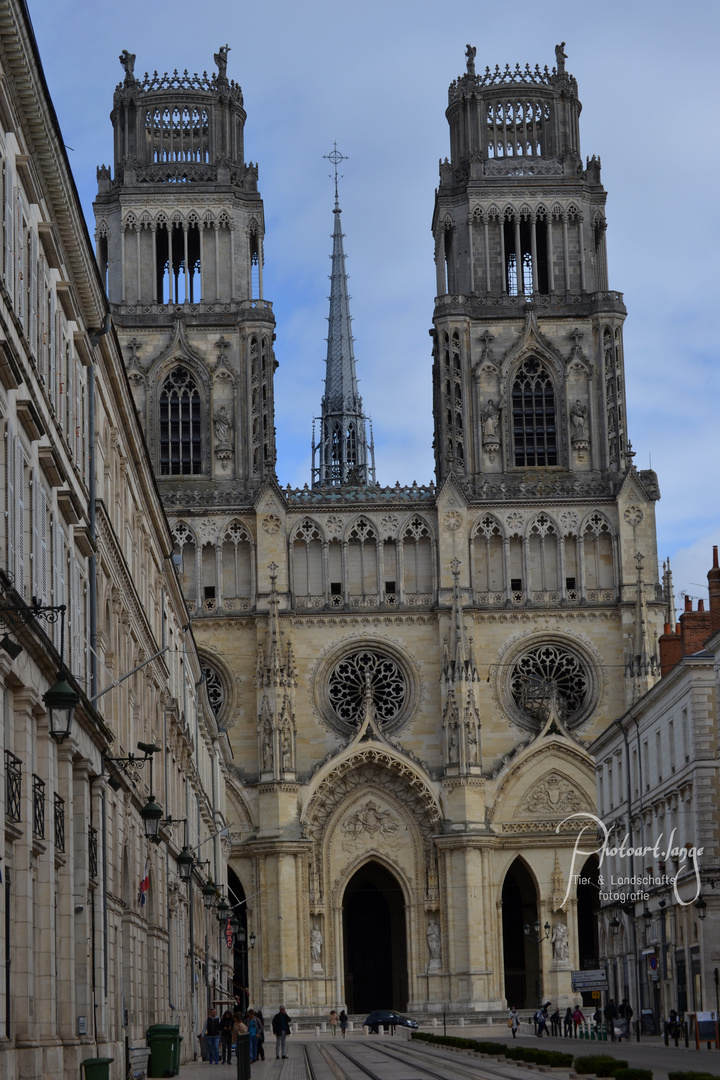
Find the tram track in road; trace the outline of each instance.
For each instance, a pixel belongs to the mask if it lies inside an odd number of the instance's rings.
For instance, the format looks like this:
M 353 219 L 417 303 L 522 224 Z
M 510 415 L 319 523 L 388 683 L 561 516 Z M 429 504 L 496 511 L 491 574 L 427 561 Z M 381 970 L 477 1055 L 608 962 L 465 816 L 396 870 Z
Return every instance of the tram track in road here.
M 501 1063 L 457 1060 L 454 1055 L 443 1055 L 408 1044 L 402 1052 L 397 1052 L 378 1042 L 364 1044 L 351 1050 L 339 1045 L 306 1044 L 304 1048 L 308 1080 L 362 1080 L 367 1077 L 371 1080 L 451 1080 L 476 1080 L 480 1077 L 490 1077 L 494 1080 L 517 1080 L 521 1074 L 519 1069 Z M 387 1059 L 389 1071 L 378 1066 L 377 1054 Z M 363 1060 L 364 1050 L 370 1050 L 374 1059 L 370 1062 Z M 398 1065 L 404 1066 L 404 1072 L 398 1072 Z

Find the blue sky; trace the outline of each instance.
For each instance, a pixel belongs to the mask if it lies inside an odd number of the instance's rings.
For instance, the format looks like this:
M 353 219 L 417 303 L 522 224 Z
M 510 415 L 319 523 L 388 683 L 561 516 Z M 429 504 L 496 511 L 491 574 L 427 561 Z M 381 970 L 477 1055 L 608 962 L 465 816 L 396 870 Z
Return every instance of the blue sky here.
M 450 152 L 445 112 L 448 83 L 464 70 L 465 43 L 477 45 L 476 64 L 554 63 L 554 43 L 565 40 L 568 69 L 580 83 L 582 155 L 600 154 L 607 200 L 610 287 L 622 291 L 628 308 L 625 341 L 630 436 L 641 468 L 651 460 L 663 494 L 658 509 L 659 556 L 672 556 L 676 590 L 702 596 L 713 543 L 720 542 L 720 480 L 716 469 L 720 396 L 717 363 L 719 168 L 717 65 L 720 7 L 715 0 L 696 0 L 692 4 L 616 2 L 601 5 L 521 0 L 505 7 L 464 0 L 446 6 L 424 0 L 332 0 L 209 1 L 200 8 L 195 1 L 28 0 L 44 67 L 91 229 L 96 165 L 112 162 L 110 115 L 114 87 L 123 75 L 118 56 L 123 47 L 137 54 L 136 71 L 214 70 L 213 53 L 226 41 L 231 47 L 227 74 L 243 87 L 246 111 L 246 158 L 258 162 L 266 215 L 265 292 L 276 313 L 278 472 L 282 484 L 309 482 L 311 425 L 322 395 L 333 192 L 326 155 L 335 141 L 345 155 L 341 196 L 358 371 L 365 408 L 373 416 L 379 481 L 426 482 L 433 476 L 429 330 L 434 296 L 431 220 L 439 159 Z

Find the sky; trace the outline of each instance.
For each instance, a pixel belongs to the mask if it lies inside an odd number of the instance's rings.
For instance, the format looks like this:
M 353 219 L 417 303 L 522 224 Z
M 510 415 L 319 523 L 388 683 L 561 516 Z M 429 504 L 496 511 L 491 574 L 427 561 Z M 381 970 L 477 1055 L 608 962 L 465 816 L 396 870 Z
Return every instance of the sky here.
M 720 423 L 717 316 L 720 151 L 717 71 L 720 7 L 716 0 L 590 3 L 519 0 L 505 6 L 465 0 L 440 5 L 436 0 L 264 0 L 250 4 L 241 0 L 71 0 L 27 0 L 47 78 L 92 236 L 96 166 L 112 163 L 111 96 L 123 73 L 118 57 L 123 48 L 136 53 L 135 71 L 214 71 L 213 55 L 220 44 L 230 44 L 228 76 L 242 85 L 246 112 L 245 158 L 257 163 L 266 219 L 264 295 L 273 302 L 277 325 L 276 415 L 279 481 L 295 486 L 309 482 L 312 420 L 320 408 L 327 327 L 333 196 L 328 155 L 335 141 L 344 156 L 340 192 L 358 375 L 365 410 L 373 419 L 379 482 L 425 483 L 433 478 L 430 337 L 435 286 L 431 221 L 439 160 L 449 154 L 447 85 L 465 70 L 465 43 L 477 46 L 476 68 L 518 62 L 553 66 L 555 43 L 566 41 L 567 69 L 578 80 L 581 103 L 581 153 L 600 155 L 607 201 L 609 288 L 623 292 L 628 311 L 624 339 L 630 436 L 639 468 L 656 469 L 662 497 L 657 507 L 659 556 L 671 558 L 676 596 L 705 597 L 713 543 L 720 543 L 720 475 L 716 424 Z

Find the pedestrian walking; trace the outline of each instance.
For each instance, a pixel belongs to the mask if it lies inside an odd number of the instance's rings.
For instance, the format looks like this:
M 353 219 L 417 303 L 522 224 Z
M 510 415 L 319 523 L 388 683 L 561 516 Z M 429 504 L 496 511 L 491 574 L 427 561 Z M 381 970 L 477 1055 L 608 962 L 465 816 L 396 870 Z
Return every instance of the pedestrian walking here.
M 249 1036 L 250 1062 L 253 1063 L 257 1060 L 258 1048 L 258 1024 L 255 1015 L 254 1010 L 250 1009 L 247 1014 L 246 1021 Z
M 342 1036 L 344 1038 L 346 1037 L 346 1033 L 348 1025 L 348 1018 L 347 1014 L 344 1009 L 340 1011 L 339 1020 Z
M 202 1035 L 205 1037 L 209 1064 L 219 1064 L 220 1020 L 217 1016 L 216 1010 L 214 1007 L 208 1010 L 208 1015 L 203 1028 Z
M 578 1027 L 580 1024 L 585 1022 L 585 1018 L 578 1004 L 576 1005 L 572 1014 L 572 1018 L 574 1029 L 574 1037 L 577 1038 Z
M 549 1032 L 547 1026 L 547 1022 L 548 1014 L 546 1006 L 541 1006 L 537 1011 L 535 1015 L 535 1019 L 537 1023 L 537 1031 L 536 1033 L 538 1037 L 542 1037 L 543 1032 L 549 1036 Z
M 276 1037 L 276 1058 L 286 1058 L 286 1037 L 291 1033 L 290 1023 L 290 1019 L 286 1012 L 285 1006 L 281 1005 L 272 1020 L 272 1029 L 273 1033 Z
M 220 1039 L 221 1063 L 226 1064 L 231 1064 L 232 1054 L 232 1049 L 233 1015 L 229 1010 L 225 1010 L 220 1020 Z
M 561 1033 L 561 1026 L 562 1022 L 559 1009 L 556 1009 L 550 1017 L 551 1029 L 551 1035 L 560 1037 Z
M 519 1024 L 519 1016 L 518 1011 L 514 1005 L 510 1007 L 508 1015 L 508 1026 L 511 1028 L 513 1040 L 516 1038 L 517 1031 Z
M 573 1029 L 573 1015 L 572 1010 L 568 1005 L 563 1021 L 564 1033 L 564 1037 L 572 1037 Z
M 336 1010 L 333 1008 L 330 1012 L 328 1018 L 329 1025 L 330 1023 L 333 1039 L 336 1035 L 337 1026 L 339 1022 L 339 1016 Z
M 609 1032 L 612 1042 L 615 1042 L 614 1022 L 617 1016 L 617 1010 L 613 999 L 609 999 L 604 1008 L 603 1013 L 607 1030 Z
M 258 1060 L 264 1061 L 265 1059 L 264 1051 L 265 1033 L 264 1018 L 261 1010 L 256 1010 L 256 1020 L 258 1024 L 258 1031 L 257 1035 L 258 1041 L 257 1047 L 258 1053 Z

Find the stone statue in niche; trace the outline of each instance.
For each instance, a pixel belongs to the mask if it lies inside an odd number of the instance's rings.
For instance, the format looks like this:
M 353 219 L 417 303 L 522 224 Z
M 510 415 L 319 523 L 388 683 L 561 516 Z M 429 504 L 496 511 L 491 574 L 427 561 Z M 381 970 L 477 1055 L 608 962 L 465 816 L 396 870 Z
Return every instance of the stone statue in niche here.
M 273 765 L 273 747 L 272 743 L 273 739 L 272 724 L 268 721 L 266 721 L 263 728 L 262 745 L 262 764 L 263 772 L 267 772 L 272 771 Z
M 476 47 L 467 43 L 466 50 L 467 73 L 472 76 L 476 75 L 475 68 L 475 60 L 477 49 Z
M 484 450 L 490 455 L 491 462 L 494 461 L 495 454 L 499 451 L 500 447 L 499 431 L 500 411 L 493 399 L 489 399 L 481 414 L 482 445 Z
M 552 936 L 553 956 L 555 961 L 567 961 L 569 957 L 568 930 L 567 926 L 562 923 L 556 923 L 553 929 Z
M 429 970 L 439 969 L 441 965 L 441 948 L 440 927 L 436 921 L 432 920 L 428 924 L 426 933 L 429 956 Z
M 578 451 L 584 451 L 588 449 L 589 445 L 589 436 L 587 430 L 587 419 L 588 407 L 578 399 L 572 407 L 570 417 L 573 428 L 572 443 L 573 447 Z
M 321 930 L 317 927 L 312 927 L 310 937 L 310 950 L 313 967 L 321 967 L 321 954 L 323 942 L 323 938 Z
M 218 446 L 230 446 L 230 437 L 232 429 L 232 422 L 225 406 L 223 404 L 214 416 L 214 427 L 216 442 Z
M 287 727 L 284 727 L 281 734 L 281 746 L 282 764 L 283 770 L 287 771 L 291 769 L 292 765 L 292 747 L 290 733 Z
M 459 737 L 457 724 L 455 723 L 451 726 L 448 744 L 448 758 L 449 762 L 454 763 L 458 761 L 459 755 Z

